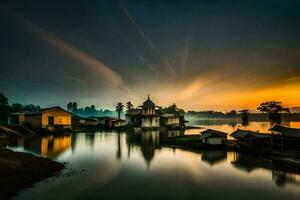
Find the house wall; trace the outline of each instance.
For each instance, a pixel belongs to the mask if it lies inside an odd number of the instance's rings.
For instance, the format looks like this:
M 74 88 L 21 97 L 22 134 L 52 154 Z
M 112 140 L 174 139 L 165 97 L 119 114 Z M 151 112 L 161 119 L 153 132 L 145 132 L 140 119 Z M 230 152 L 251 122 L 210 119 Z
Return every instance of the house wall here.
M 206 144 L 215 145 L 221 145 L 223 140 L 222 138 L 211 137 L 206 139 Z
M 142 108 L 142 114 L 149 115 L 153 115 L 157 112 L 155 112 L 155 108 L 150 108 L 146 107 L 148 108 Z
M 118 121 L 114 122 L 114 127 L 121 127 L 126 125 L 126 121 Z
M 30 123 L 31 126 L 35 128 L 41 128 L 42 124 L 42 116 L 40 115 L 26 115 L 25 117 L 25 121 L 29 123 Z
M 176 124 L 180 125 L 179 124 L 180 122 L 179 117 L 171 117 L 167 118 L 167 125 Z
M 71 114 L 60 109 L 56 108 L 53 109 L 49 110 L 48 110 L 42 113 L 42 127 L 45 127 L 49 125 L 49 117 L 54 117 L 54 125 L 58 125 L 69 126 L 71 127 Z
M 159 121 L 159 117 L 143 117 L 142 120 L 141 127 L 144 128 L 150 128 L 159 127 L 160 125 Z

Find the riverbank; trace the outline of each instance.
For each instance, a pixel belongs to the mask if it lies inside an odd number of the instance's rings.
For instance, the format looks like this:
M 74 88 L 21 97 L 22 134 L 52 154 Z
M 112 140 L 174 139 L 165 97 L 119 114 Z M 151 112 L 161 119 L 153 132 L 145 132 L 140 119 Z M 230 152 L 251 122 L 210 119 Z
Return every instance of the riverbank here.
M 0 199 L 7 199 L 12 196 L 16 194 L 18 191 L 35 183 L 51 176 L 52 176 L 60 170 L 64 168 L 64 165 L 46 158 L 37 157 L 31 154 L 27 153 L 15 152 L 4 148 L 0 148 Z
M 4 147 L 10 142 L 9 141 L 20 137 L 25 138 L 30 138 L 36 135 L 36 132 L 24 126 L 17 126 L 12 129 L 4 126 L 0 126 L 0 189 L 0 199 L 7 199 L 12 196 L 16 194 L 18 191 L 53 175 L 65 167 L 63 165 L 47 158 L 37 157 L 29 153 L 15 152 Z

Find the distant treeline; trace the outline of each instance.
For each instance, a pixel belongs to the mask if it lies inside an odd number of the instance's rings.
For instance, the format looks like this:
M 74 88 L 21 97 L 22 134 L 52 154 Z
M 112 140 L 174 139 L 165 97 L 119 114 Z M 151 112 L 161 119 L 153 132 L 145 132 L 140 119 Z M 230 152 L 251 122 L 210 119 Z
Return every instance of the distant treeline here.
M 242 115 L 243 114 L 239 113 L 238 112 L 233 110 L 227 113 L 220 112 L 214 111 L 189 111 L 185 113 L 186 118 L 187 117 L 194 118 L 226 118 L 230 119 L 235 118 L 240 119 Z M 249 121 L 269 121 L 269 117 L 268 113 L 249 113 Z M 281 114 L 283 122 L 284 121 L 300 121 L 300 113 L 283 113 Z
M 77 102 L 69 102 L 67 105 L 67 110 L 73 113 L 73 114 L 78 115 L 84 117 L 95 117 L 112 116 L 116 116 L 117 114 L 116 112 L 111 110 L 105 109 L 96 109 L 96 107 L 94 105 L 82 107 L 78 107 L 78 106 Z

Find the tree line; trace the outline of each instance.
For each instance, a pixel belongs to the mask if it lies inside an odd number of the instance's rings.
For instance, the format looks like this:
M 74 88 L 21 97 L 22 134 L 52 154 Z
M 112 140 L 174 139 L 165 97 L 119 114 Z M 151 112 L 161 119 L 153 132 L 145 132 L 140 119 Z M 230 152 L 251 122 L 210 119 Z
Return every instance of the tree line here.
M 80 107 L 79 108 L 77 102 L 69 102 L 67 105 L 67 110 L 77 115 L 90 117 L 97 116 L 111 116 L 115 115 L 115 112 L 111 110 L 107 109 L 96 109 L 95 105 Z
M 0 91 L 0 124 L 3 125 L 7 125 L 8 121 L 8 116 L 12 113 L 19 112 L 32 111 L 36 111 L 40 110 L 40 106 L 31 104 L 25 105 L 18 103 L 9 104 L 8 98 L 2 93 Z

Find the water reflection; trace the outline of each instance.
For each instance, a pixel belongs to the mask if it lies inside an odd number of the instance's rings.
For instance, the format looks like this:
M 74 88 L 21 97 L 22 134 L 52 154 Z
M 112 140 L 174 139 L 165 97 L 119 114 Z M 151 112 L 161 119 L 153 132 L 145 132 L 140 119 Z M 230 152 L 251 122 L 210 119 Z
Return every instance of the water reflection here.
M 231 152 L 211 150 L 194 152 L 171 148 L 162 147 L 163 140 L 168 137 L 186 134 L 181 131 L 162 132 L 154 131 L 139 132 L 113 132 L 80 133 L 58 136 L 46 136 L 33 139 L 29 141 L 23 140 L 16 141 L 14 146 L 26 151 L 30 151 L 63 162 L 68 162 L 67 168 L 61 177 L 56 178 L 56 181 L 42 182 L 21 194 L 17 199 L 55 199 L 58 192 L 61 199 L 117 199 L 124 198 L 139 199 L 146 196 L 150 199 L 158 198 L 163 199 L 190 199 L 194 198 L 205 199 L 221 199 L 225 196 L 232 199 L 257 198 L 250 195 L 258 193 L 261 200 L 276 197 L 283 199 L 300 197 L 299 183 L 300 169 L 291 165 L 257 156 L 239 152 Z M 80 173 L 70 175 L 70 169 Z M 238 186 L 239 192 L 235 192 Z M 214 188 L 218 188 L 217 194 Z
M 36 137 L 28 139 L 20 138 L 15 141 L 14 140 L 11 144 L 12 147 L 16 147 L 21 148 L 25 150 L 42 156 L 54 159 L 56 158 L 62 153 L 71 147 L 72 143 L 71 135 L 62 135 L 58 136 L 48 135 L 50 136 Z
M 246 171 L 244 172 L 250 173 L 258 169 L 264 169 L 268 171 L 272 172 L 272 179 L 276 184 L 277 186 L 281 187 L 287 184 L 288 183 L 295 184 L 300 186 L 300 171 L 299 167 L 283 162 L 277 161 L 267 158 L 252 154 L 248 154 L 239 152 L 238 153 L 234 153 L 234 160 L 231 162 L 234 167 L 239 170 Z
M 218 163 L 221 163 L 227 160 L 227 152 L 225 151 L 212 150 L 208 151 L 203 151 L 202 154 L 201 160 L 207 163 L 211 166 L 212 166 Z

